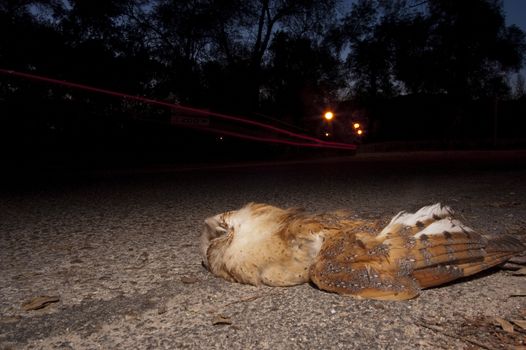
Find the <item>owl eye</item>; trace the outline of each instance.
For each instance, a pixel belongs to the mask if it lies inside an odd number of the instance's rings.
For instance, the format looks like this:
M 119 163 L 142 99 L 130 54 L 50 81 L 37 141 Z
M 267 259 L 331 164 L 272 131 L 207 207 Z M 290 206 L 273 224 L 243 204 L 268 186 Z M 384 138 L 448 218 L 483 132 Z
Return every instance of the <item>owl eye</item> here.
M 221 218 L 217 216 L 213 217 L 205 219 L 205 225 L 203 235 L 202 237 L 207 241 L 211 241 L 228 233 L 228 226 L 226 222 Z
M 222 219 L 217 222 L 216 230 L 219 236 L 221 236 L 228 233 L 230 231 L 230 227 L 226 220 Z

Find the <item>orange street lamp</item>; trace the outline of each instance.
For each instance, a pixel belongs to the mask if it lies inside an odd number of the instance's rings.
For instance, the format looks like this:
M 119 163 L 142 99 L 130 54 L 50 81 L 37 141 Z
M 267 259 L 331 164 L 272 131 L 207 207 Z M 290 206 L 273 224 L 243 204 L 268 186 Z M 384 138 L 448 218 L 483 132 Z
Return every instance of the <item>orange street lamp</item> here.
M 356 122 L 356 123 L 353 124 L 353 128 L 355 129 L 359 129 L 360 128 L 360 124 Z
M 327 121 L 331 121 L 334 117 L 334 115 L 331 111 L 327 111 L 324 115 L 324 117 Z

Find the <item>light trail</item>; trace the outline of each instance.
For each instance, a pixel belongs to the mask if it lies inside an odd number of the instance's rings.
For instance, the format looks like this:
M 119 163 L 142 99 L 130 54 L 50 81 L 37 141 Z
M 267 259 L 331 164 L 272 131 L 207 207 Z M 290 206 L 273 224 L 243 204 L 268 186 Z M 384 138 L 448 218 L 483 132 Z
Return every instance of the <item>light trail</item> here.
M 160 106 L 201 115 L 211 116 L 226 120 L 232 121 L 255 126 L 292 137 L 310 141 L 315 143 L 305 143 L 269 138 L 238 134 L 239 133 L 231 132 L 231 136 L 254 140 L 274 142 L 280 140 L 280 143 L 306 147 L 330 148 L 349 149 L 353 150 L 358 147 L 353 144 L 320 140 L 310 136 L 296 133 L 270 125 L 256 121 L 229 115 L 171 103 L 140 96 L 132 95 L 82 84 L 46 77 L 38 75 L 0 68 L 0 74 L 44 82 L 67 87 L 106 95 L 116 97 L 127 100 L 135 100 L 146 104 Z M 228 131 L 215 131 L 225 134 Z
M 291 141 L 287 140 L 268 137 L 264 137 L 242 134 L 232 131 L 207 127 L 202 127 L 188 126 L 189 129 L 201 130 L 206 132 L 210 132 L 222 135 L 234 137 L 247 140 L 263 142 L 280 144 L 303 147 L 318 148 L 346 149 L 351 150 L 355 150 L 357 146 L 349 144 L 349 147 L 345 148 L 341 146 L 329 145 L 331 144 L 325 145 L 312 143 Z

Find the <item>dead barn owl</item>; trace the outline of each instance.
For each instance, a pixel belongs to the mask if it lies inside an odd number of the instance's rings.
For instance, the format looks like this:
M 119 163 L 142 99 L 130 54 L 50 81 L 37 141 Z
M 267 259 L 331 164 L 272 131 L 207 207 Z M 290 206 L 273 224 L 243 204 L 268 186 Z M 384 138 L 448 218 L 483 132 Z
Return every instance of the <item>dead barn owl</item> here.
M 459 278 L 471 275 L 504 262 L 512 256 L 526 249 L 517 239 L 507 236 L 488 238 L 474 231 L 457 220 L 449 207 L 436 204 L 424 207 L 414 213 L 400 212 L 383 228 L 379 221 L 354 219 L 347 213 L 310 214 L 300 210 L 279 208 L 265 204 L 250 203 L 238 210 L 222 213 L 205 220 L 205 228 L 200 238 L 200 249 L 203 263 L 212 273 L 229 281 L 254 285 L 291 286 L 311 281 L 322 290 L 363 298 L 391 300 L 402 300 L 417 297 L 421 289 L 440 285 Z

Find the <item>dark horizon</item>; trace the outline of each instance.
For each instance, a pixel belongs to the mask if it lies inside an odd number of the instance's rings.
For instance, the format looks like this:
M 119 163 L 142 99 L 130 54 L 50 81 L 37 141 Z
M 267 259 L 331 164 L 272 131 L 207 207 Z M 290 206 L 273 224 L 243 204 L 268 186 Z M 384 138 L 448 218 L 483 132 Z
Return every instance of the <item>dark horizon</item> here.
M 0 67 L 110 91 L 110 96 L 6 75 L 0 76 L 0 88 L 4 97 L 0 103 L 4 127 L 3 141 L 6 159 L 71 159 L 86 157 L 92 161 L 107 158 L 103 163 L 137 156 L 155 162 L 212 159 L 288 158 L 292 154 L 308 153 L 322 144 L 339 154 L 336 145 L 358 145 L 361 150 L 377 149 L 376 144 L 384 144 L 383 149 L 489 149 L 526 147 L 525 126 L 526 95 L 523 76 L 515 74 L 524 66 L 526 43 L 524 31 L 510 25 L 520 17 L 503 18 L 496 0 L 474 0 L 453 4 L 440 0 L 419 3 L 426 11 L 414 12 L 411 4 L 398 8 L 371 1 L 349 7 L 346 15 L 334 21 L 338 1 L 314 1 L 307 7 L 288 2 L 265 9 L 265 3 L 232 1 L 227 7 L 216 7 L 214 2 L 189 5 L 152 0 L 146 13 L 134 0 L 113 0 L 103 5 L 72 1 L 70 8 L 39 3 L 38 7 L 9 5 L 0 6 L 3 28 L 0 37 Z M 168 102 L 164 105 L 149 105 L 119 93 Z M 505 16 L 518 4 L 505 1 L 502 11 Z M 325 120 L 322 115 L 329 110 L 335 114 L 334 120 Z M 354 154 L 352 147 L 342 146 L 343 154 Z M 187 106 L 187 111 L 172 107 L 178 105 Z

